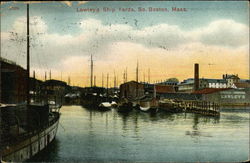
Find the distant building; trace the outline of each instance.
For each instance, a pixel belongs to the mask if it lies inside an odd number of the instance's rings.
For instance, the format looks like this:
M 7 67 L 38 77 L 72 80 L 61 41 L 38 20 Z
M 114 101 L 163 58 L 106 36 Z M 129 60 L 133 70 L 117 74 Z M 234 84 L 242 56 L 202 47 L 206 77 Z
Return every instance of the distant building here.
M 223 79 L 227 81 L 228 87 L 233 87 L 234 82 L 235 83 L 238 83 L 240 81 L 240 77 L 239 79 L 238 74 L 236 75 L 223 74 Z
M 228 85 L 226 80 L 224 79 L 206 79 L 202 78 L 201 80 L 200 78 L 200 83 L 199 87 L 200 89 L 207 88 L 228 88 Z
M 52 104 L 55 103 L 60 103 L 60 104 L 64 103 L 64 96 L 65 96 L 68 85 L 67 86 L 66 82 L 61 81 L 57 80 L 47 80 L 42 84 L 44 84 L 43 91 L 45 91 L 46 97 L 48 98 L 47 101 Z
M 192 78 L 188 78 L 190 79 L 187 79 L 177 85 L 178 89 L 178 92 L 189 92 L 187 93 L 193 92 L 194 88 L 194 79 Z
M 178 84 L 178 82 L 176 81 L 167 81 L 166 79 L 166 81 L 155 83 L 158 85 L 170 85 L 174 86 Z
M 124 97 L 130 99 L 134 99 L 139 97 L 139 98 L 145 95 L 152 96 L 153 98 L 154 91 L 156 92 L 156 96 L 159 97 L 163 95 L 163 94 L 170 93 L 176 93 L 174 85 L 163 85 L 144 83 L 138 83 L 134 81 L 132 81 L 130 82 L 125 83 L 120 86 L 120 97 L 122 98 Z
M 23 68 L 20 66 L 15 64 L 15 63 L 5 59 L 1 58 L 0 59 L 0 63 L 1 79 L 0 77 L 1 82 L 0 95 L 1 93 L 0 103 L 5 103 L 12 104 L 23 103 L 26 101 L 27 79 L 26 74 L 27 76 L 27 71 Z
M 31 103 L 40 103 L 45 100 L 45 95 L 43 91 L 43 81 L 33 78 L 30 78 L 29 81 L 30 86 L 28 87 L 30 87 L 30 91 Z
M 225 74 L 222 79 L 218 79 L 200 78 L 199 81 L 199 88 L 198 90 L 206 88 L 238 88 L 242 87 L 243 88 L 247 88 L 248 86 L 248 82 L 239 82 L 241 81 L 238 75 L 231 75 Z M 190 93 L 194 91 L 194 83 L 195 83 L 193 78 L 188 78 L 190 79 L 187 79 L 177 85 L 178 89 L 178 92 L 185 92 Z
M 102 87 L 99 87 L 95 86 L 93 87 L 86 87 L 81 89 L 81 91 L 84 95 L 89 94 L 94 94 L 92 93 L 99 95 L 103 95 L 107 93 L 107 89 L 106 89 Z
M 144 96 L 144 84 L 136 82 L 137 81 L 131 81 L 120 85 L 120 98 L 134 99 L 137 98 Z
M 250 103 L 250 88 L 243 89 L 225 88 L 206 88 L 204 89 L 195 91 L 193 94 L 199 94 L 202 96 L 202 100 L 213 102 L 217 103 L 221 105 L 249 105 Z
M 234 83 L 234 86 L 237 88 L 250 88 L 250 83 L 246 82 L 237 82 L 239 83 Z

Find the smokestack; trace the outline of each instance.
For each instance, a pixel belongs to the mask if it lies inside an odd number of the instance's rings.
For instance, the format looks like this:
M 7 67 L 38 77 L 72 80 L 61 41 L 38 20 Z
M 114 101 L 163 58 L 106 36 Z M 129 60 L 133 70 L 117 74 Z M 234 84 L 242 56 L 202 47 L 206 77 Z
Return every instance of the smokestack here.
M 198 90 L 199 88 L 199 64 L 197 63 L 195 63 L 194 72 L 194 90 Z

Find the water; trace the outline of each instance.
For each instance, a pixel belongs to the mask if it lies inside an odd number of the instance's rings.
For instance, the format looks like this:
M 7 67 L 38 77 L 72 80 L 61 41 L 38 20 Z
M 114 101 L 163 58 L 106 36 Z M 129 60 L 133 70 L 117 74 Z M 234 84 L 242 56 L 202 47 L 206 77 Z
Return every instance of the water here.
M 169 114 L 162 112 L 153 114 L 136 111 L 131 112 L 126 114 L 122 113 L 118 113 L 115 109 L 105 112 L 94 111 L 86 109 L 80 106 L 63 106 L 61 109 L 61 115 L 60 124 L 56 139 L 48 148 L 30 161 L 86 162 L 117 162 L 121 161 L 126 162 L 140 162 L 144 161 L 149 162 L 209 162 L 234 162 L 247 160 L 249 152 L 249 112 L 245 111 L 234 111 L 222 112 L 220 118 L 208 117 L 190 113 Z

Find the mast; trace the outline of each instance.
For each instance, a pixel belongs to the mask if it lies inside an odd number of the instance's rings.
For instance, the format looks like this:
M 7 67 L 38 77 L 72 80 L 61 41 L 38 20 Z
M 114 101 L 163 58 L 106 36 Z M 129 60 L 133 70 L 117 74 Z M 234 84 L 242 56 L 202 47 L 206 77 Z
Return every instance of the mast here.
M 107 75 L 107 88 L 108 90 L 109 78 L 109 72 Z
M 150 67 L 148 70 L 148 83 L 150 83 Z
M 68 85 L 70 85 L 70 75 L 68 78 Z
M 125 72 L 124 70 L 123 77 L 123 83 L 125 83 Z
M 90 84 L 92 88 L 93 85 L 93 64 L 92 53 L 91 56 L 91 75 Z
M 138 75 L 138 71 L 139 73 L 138 68 L 138 59 L 137 61 L 136 74 L 136 97 L 138 97 L 138 78 L 139 80 Z
M 102 89 L 104 87 L 104 83 L 103 74 L 102 72 Z
M 143 72 L 144 81 L 143 81 L 145 84 L 145 72 Z
M 116 75 L 114 70 L 114 89 L 116 86 Z
M 30 102 L 30 97 L 29 92 L 30 86 L 29 82 L 30 70 L 30 48 L 29 43 L 30 45 L 29 40 L 29 5 L 27 2 L 27 80 L 26 78 L 27 82 L 26 97 L 27 103 L 29 106 Z
M 138 59 L 137 61 L 136 74 L 136 81 L 137 83 L 139 79 L 138 76 L 138 71 L 139 73 L 138 68 Z
M 127 68 L 126 66 L 125 78 L 125 82 L 127 82 Z
M 35 80 L 35 71 L 33 71 L 33 77 Z
M 107 75 L 107 98 L 108 96 L 108 92 L 109 84 L 108 86 L 109 82 L 109 72 Z
M 0 60 L 0 102 L 1 104 L 2 102 L 2 65 L 1 64 L 2 64 Z M 0 117 L 1 115 L 1 110 L 0 112 Z M 1 118 L 0 120 L 0 125 L 1 123 Z M 1 54 L 0 57 L 1 59 Z M 1 147 L 0 149 L 1 151 Z

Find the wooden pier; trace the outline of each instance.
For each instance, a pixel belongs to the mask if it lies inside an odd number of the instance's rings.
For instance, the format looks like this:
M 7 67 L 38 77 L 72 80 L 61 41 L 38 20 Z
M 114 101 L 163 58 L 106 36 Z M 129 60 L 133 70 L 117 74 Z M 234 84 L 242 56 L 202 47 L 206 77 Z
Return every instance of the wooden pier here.
M 187 100 L 180 100 L 166 99 L 164 100 L 159 102 L 159 107 L 163 110 L 171 112 L 183 112 L 196 113 L 204 115 L 215 116 L 219 116 L 220 114 L 220 105 L 213 102 L 205 101 Z

